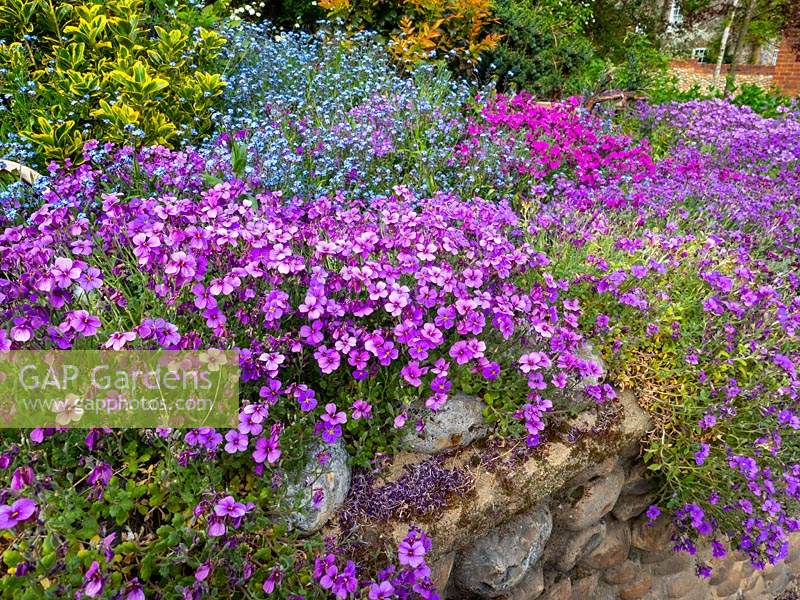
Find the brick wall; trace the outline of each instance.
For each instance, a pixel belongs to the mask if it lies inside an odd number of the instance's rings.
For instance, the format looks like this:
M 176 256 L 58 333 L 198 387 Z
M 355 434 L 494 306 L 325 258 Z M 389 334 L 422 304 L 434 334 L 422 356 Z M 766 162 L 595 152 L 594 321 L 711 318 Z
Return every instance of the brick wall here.
M 800 30 L 795 30 L 783 36 L 778 53 L 776 66 L 750 65 L 741 65 L 737 67 L 737 84 L 747 83 L 759 85 L 763 87 L 777 86 L 785 94 L 791 97 L 798 96 L 800 92 L 800 62 L 796 48 L 800 37 Z M 670 70 L 677 78 L 680 89 L 687 89 L 697 84 L 704 91 L 709 89 L 712 85 L 715 65 L 699 63 L 692 60 L 675 60 L 670 62 Z M 723 65 L 719 86 L 723 84 L 731 65 Z
M 774 85 L 778 86 L 784 93 L 790 96 L 797 96 L 800 92 L 800 64 L 795 47 L 800 37 L 800 30 L 795 30 L 784 36 L 782 40 L 775 68 L 775 74 L 773 80 Z

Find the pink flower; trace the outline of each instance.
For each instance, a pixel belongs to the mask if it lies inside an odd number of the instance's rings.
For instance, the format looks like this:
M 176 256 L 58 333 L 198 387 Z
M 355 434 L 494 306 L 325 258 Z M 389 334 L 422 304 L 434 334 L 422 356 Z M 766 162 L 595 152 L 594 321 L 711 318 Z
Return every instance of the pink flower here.
M 136 339 L 137 337 L 136 333 L 132 332 L 114 332 L 103 345 L 104 348 L 110 348 L 117 351 L 122 350 L 127 343 Z

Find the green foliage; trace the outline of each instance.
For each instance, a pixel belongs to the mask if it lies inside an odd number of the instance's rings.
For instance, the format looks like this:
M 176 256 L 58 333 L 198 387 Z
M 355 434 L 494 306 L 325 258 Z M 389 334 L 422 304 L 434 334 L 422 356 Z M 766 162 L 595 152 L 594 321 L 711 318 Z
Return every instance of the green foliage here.
M 0 577 L 3 598 L 63 598 L 65 580 L 77 590 L 83 583 L 83 574 L 95 559 L 111 574 L 105 589 L 121 589 L 125 583 L 136 580 L 167 598 L 181 598 L 181 588 L 194 585 L 196 568 L 213 559 L 215 567 L 206 582 L 224 589 L 230 577 L 238 577 L 245 581 L 244 570 L 249 569 L 253 575 L 249 582 L 249 592 L 261 598 L 261 583 L 277 563 L 283 566 L 291 588 L 302 589 L 310 577 L 306 570 L 295 572 L 292 566 L 319 548 L 319 541 L 297 539 L 297 535 L 272 522 L 266 515 L 291 508 L 287 501 L 246 467 L 244 458 L 225 471 L 212 461 L 196 461 L 182 468 L 174 458 L 180 437 L 161 438 L 151 432 L 119 431 L 100 441 L 88 459 L 84 431 L 75 430 L 64 438 L 64 445 L 54 445 L 49 458 L 62 469 L 85 474 L 73 482 L 53 477 L 47 503 L 41 506 L 44 535 L 40 542 L 32 545 L 7 530 L 0 535 L 5 566 Z M 247 519 L 238 531 L 236 546 L 223 549 L 223 538 L 205 536 L 207 516 L 199 517 L 194 508 L 219 498 L 209 491 L 222 487 L 223 483 L 241 501 L 269 508 Z M 115 471 L 102 493 L 86 482 L 93 468 L 104 463 L 127 465 Z M 1 433 L 0 445 L 20 444 L 27 448 L 32 444 L 22 432 Z M 18 577 L 14 572 L 24 559 L 35 577 Z M 67 577 L 52 570 L 57 562 L 66 566 Z M 151 533 L 145 537 L 136 534 L 144 529 Z
M 484 75 L 496 75 L 501 89 L 512 87 L 528 90 L 540 97 L 553 98 L 576 94 L 585 95 L 610 89 L 639 90 L 648 87 L 656 76 L 666 69 L 666 59 L 656 48 L 651 34 L 634 32 L 634 15 L 639 14 L 641 2 L 631 0 L 623 11 L 616 4 L 612 11 L 604 2 L 593 2 L 546 0 L 540 3 L 529 0 L 498 0 L 495 4 L 495 14 L 499 21 L 494 30 L 503 37 L 497 48 L 486 55 Z
M 495 29 L 504 36 L 499 45 L 485 56 L 484 62 L 488 67 L 486 75 L 496 75 L 501 89 L 511 87 L 527 89 L 539 97 L 552 97 L 560 95 L 569 79 L 579 77 L 589 66 L 596 55 L 591 43 L 584 33 L 591 17 L 591 10 L 586 4 L 551 0 L 536 2 L 529 0 L 498 0 L 495 5 L 495 13 L 499 21 Z
M 769 89 L 753 84 L 743 84 L 733 89 L 727 97 L 723 91 L 704 92 L 696 85 L 688 89 L 680 89 L 675 77 L 664 76 L 656 79 L 647 91 L 649 101 L 654 104 L 661 104 L 671 102 L 684 102 L 701 99 L 715 99 L 727 98 L 732 103 L 739 106 L 747 106 L 763 116 L 773 118 L 778 116 L 792 105 L 792 100 L 782 94 L 780 90 L 774 87 Z
M 219 72 L 218 56 L 225 39 L 209 28 L 216 20 L 215 7 L 197 8 L 190 4 L 131 0 L 60 2 L 49 0 L 0 0 L 0 39 L 15 41 L 0 45 L 0 94 L 10 99 L 0 127 L 0 139 L 15 132 L 32 141 L 43 158 L 61 160 L 77 157 L 87 139 L 130 143 L 165 144 L 206 131 L 211 127 L 211 112 L 225 84 Z

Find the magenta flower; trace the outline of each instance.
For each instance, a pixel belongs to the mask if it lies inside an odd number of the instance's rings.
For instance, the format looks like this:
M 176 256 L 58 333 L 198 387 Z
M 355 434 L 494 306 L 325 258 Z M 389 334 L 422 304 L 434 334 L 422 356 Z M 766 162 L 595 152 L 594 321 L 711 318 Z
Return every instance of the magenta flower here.
M 247 510 L 246 506 L 242 503 L 236 502 L 232 496 L 226 496 L 214 506 L 214 513 L 219 517 L 223 517 L 238 518 L 243 516 L 246 514 Z
M 404 540 L 398 545 L 398 557 L 401 565 L 408 565 L 414 568 L 418 567 L 424 562 L 424 558 L 426 551 L 422 541 L 411 541 L 411 542 Z
M 467 342 L 463 340 L 459 340 L 452 345 L 449 351 L 449 355 L 455 360 L 457 364 L 462 365 L 470 361 L 474 356 L 473 352 L 469 347 Z
M 33 500 L 26 498 L 20 498 L 11 505 L 0 506 L 0 529 L 10 529 L 30 518 L 35 512 L 37 505 Z
M 264 581 L 262 585 L 262 589 L 265 594 L 271 594 L 275 591 L 276 587 L 279 587 L 282 579 L 282 572 L 279 566 L 274 566 L 270 574 Z
M 34 480 L 34 470 L 28 465 L 24 465 L 15 469 L 12 475 L 10 489 L 13 491 L 19 491 L 32 484 Z
M 171 253 L 169 260 L 164 269 L 164 273 L 172 275 L 177 275 L 186 279 L 190 279 L 195 275 L 197 263 L 194 257 L 181 251 Z
M 212 564 L 208 561 L 199 566 L 196 570 L 194 576 L 196 581 L 200 582 L 205 580 L 210 574 L 212 570 Z
M 389 581 L 383 581 L 379 583 L 372 583 L 370 587 L 368 596 L 369 600 L 388 600 L 394 597 L 395 589 Z
M 56 285 L 60 288 L 67 288 L 75 282 L 79 280 L 82 272 L 81 263 L 76 262 L 68 258 L 60 257 L 55 259 L 53 268 L 50 273 Z
M 271 436 L 268 438 L 259 438 L 256 442 L 255 450 L 252 455 L 252 457 L 255 462 L 260 464 L 266 462 L 273 464 L 279 459 L 282 454 L 277 436 Z
M 333 426 L 344 424 L 347 420 L 346 412 L 342 411 L 337 412 L 337 406 L 333 403 L 328 403 L 325 407 L 325 413 L 319 419 L 328 425 Z
M 329 349 L 325 345 L 321 346 L 315 351 L 314 356 L 317 361 L 320 368 L 324 374 L 328 374 L 338 369 L 340 362 L 340 355 L 335 349 Z
M 101 323 L 99 318 L 90 314 L 84 310 L 70 311 L 67 315 L 67 323 L 69 327 L 85 337 L 94 336 L 100 327 Z
M 102 594 L 104 586 L 104 579 L 100 571 L 99 563 L 97 561 L 93 561 L 84 576 L 84 581 L 83 592 L 87 597 L 92 598 L 98 597 Z
M 356 400 L 353 404 L 351 408 L 351 413 L 354 420 L 362 419 L 368 420 L 372 418 L 371 410 L 372 412 L 372 407 L 367 401 L 363 400 Z
M 232 454 L 245 451 L 248 445 L 248 436 L 243 434 L 236 430 L 229 430 L 225 436 L 226 442 L 224 449 L 227 453 Z

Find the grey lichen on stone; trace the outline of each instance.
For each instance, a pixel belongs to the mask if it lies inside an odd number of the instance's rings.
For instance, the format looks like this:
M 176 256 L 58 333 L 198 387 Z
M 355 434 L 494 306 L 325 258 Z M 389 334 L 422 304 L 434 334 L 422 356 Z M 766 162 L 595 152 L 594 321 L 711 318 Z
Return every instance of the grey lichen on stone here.
M 450 397 L 442 408 L 435 412 L 429 411 L 423 418 L 424 427 L 421 432 L 411 431 L 404 437 L 404 442 L 412 451 L 427 454 L 435 454 L 449 449 L 466 446 L 487 436 L 489 429 L 483 415 L 484 404 L 479 398 L 462 393 L 457 393 Z
M 456 584 L 465 591 L 486 598 L 496 598 L 505 594 L 522 582 L 529 570 L 540 558 L 552 531 L 552 517 L 547 506 L 543 505 L 531 511 L 515 516 L 508 521 L 479 538 L 465 550 L 457 560 L 454 576 Z
M 306 534 L 311 534 L 320 530 L 333 517 L 344 502 L 351 484 L 351 469 L 348 463 L 349 456 L 342 440 L 340 438 L 336 443 L 329 445 L 318 444 L 308 453 L 306 463 L 296 479 L 288 487 L 288 496 L 292 504 L 299 509 L 290 516 L 290 524 Z M 330 458 L 324 465 L 320 465 L 317 455 L 322 451 L 328 452 Z M 321 500 L 314 507 L 314 493 L 321 494 Z

